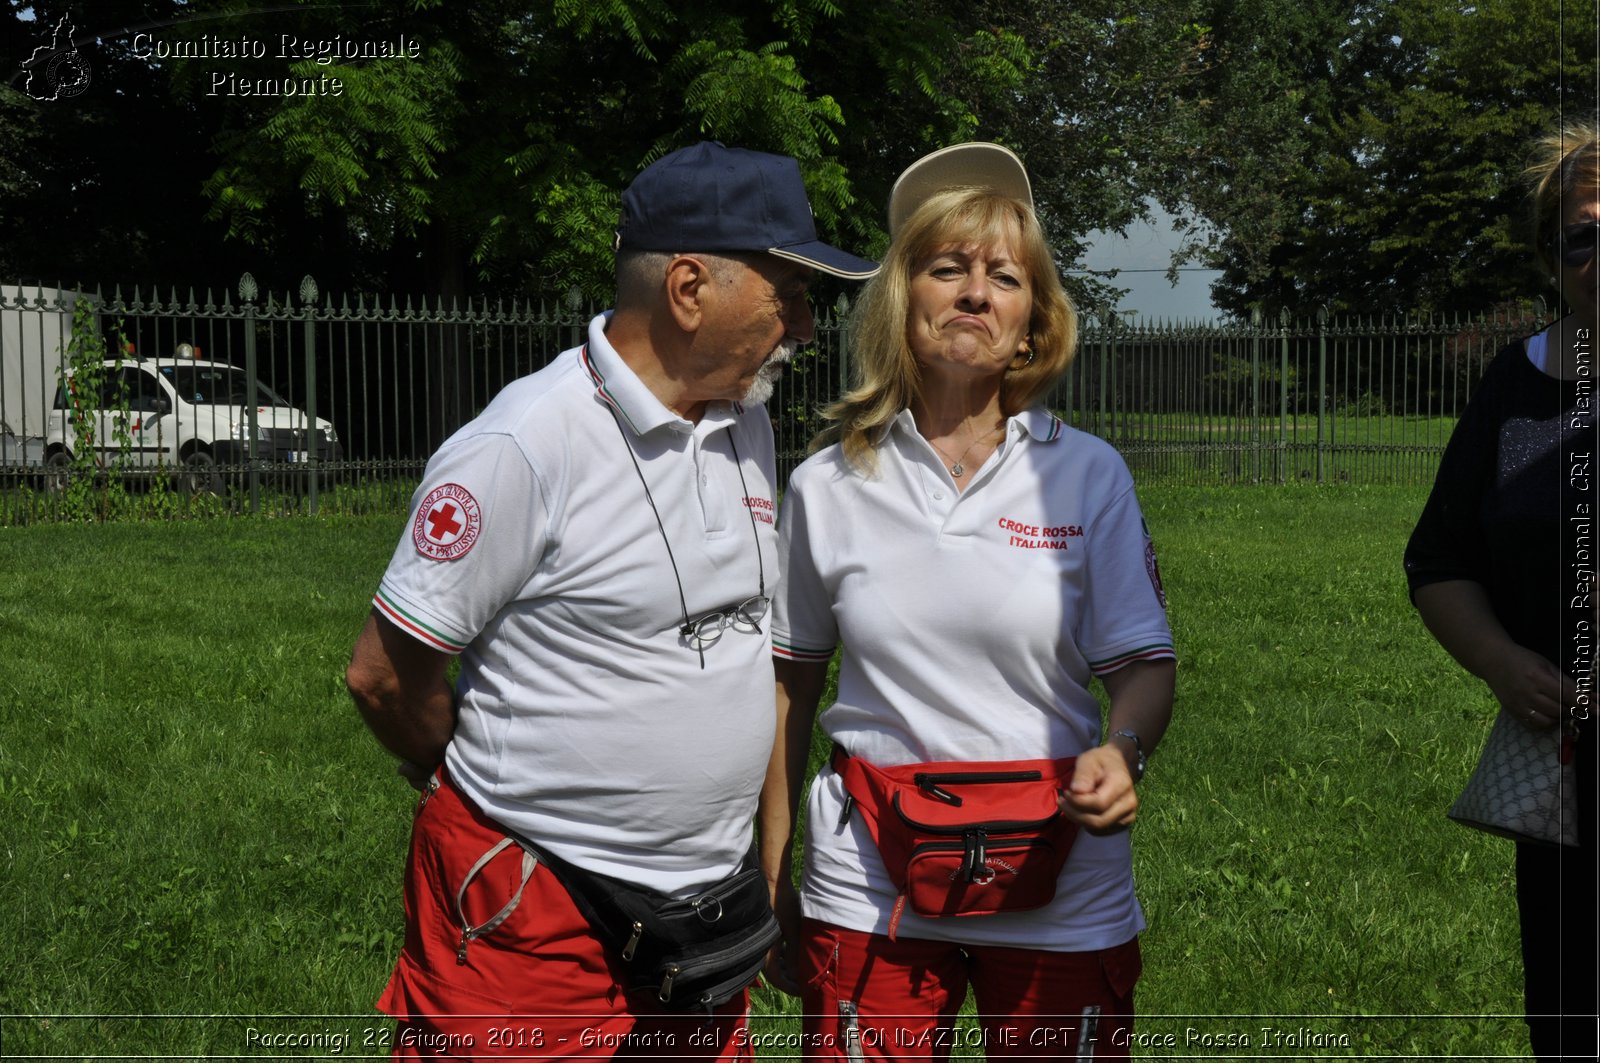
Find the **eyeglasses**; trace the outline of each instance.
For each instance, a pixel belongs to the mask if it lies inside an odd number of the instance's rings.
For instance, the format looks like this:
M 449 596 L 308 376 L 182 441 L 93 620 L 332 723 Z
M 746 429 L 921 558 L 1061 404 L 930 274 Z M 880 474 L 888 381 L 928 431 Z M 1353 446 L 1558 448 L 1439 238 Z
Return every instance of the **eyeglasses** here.
M 1600 218 L 1564 226 L 1553 240 L 1554 249 L 1561 263 L 1568 267 L 1580 267 L 1592 259 L 1596 253 L 1597 241 L 1600 237 Z
M 749 598 L 735 606 L 707 614 L 693 621 L 686 621 L 680 628 L 680 633 L 697 649 L 702 650 L 717 642 L 728 627 L 747 633 L 761 634 L 760 622 L 765 616 L 770 606 L 770 599 L 763 594 Z

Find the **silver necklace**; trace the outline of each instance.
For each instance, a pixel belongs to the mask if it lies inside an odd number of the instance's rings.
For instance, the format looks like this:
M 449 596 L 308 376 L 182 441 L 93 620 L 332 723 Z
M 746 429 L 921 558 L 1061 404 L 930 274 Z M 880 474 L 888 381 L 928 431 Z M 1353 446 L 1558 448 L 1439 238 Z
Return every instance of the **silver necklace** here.
M 955 459 L 949 470 L 954 478 L 960 478 L 965 472 L 964 461 L 973 448 L 979 443 L 1000 432 L 1002 428 L 998 428 L 972 439 L 959 458 Z M 950 460 L 949 455 L 938 446 L 932 439 L 928 439 L 929 444 L 946 460 Z

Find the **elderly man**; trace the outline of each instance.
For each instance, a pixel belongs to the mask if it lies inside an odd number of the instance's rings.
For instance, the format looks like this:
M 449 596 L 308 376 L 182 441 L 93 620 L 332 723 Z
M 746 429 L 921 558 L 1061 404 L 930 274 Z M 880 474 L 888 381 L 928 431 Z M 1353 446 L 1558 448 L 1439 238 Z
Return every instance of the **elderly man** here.
M 795 160 L 702 142 L 654 162 L 625 191 L 617 243 L 617 309 L 590 322 L 587 343 L 509 387 L 433 456 L 349 667 L 347 682 L 365 722 L 421 790 L 406 878 L 406 942 L 378 1007 L 397 1018 L 396 1055 L 670 1056 L 715 1059 L 749 1055 L 743 1031 L 747 986 L 770 940 L 764 885 L 747 864 L 756 800 L 772 746 L 775 710 L 765 609 L 776 576 L 774 441 L 763 403 L 783 363 L 814 334 L 807 290 L 814 269 L 861 279 L 877 267 L 819 242 Z M 697 977 L 697 955 L 739 953 L 735 968 Z M 673 943 L 684 913 L 709 942 Z M 461 670 L 453 691 L 445 671 L 459 654 Z

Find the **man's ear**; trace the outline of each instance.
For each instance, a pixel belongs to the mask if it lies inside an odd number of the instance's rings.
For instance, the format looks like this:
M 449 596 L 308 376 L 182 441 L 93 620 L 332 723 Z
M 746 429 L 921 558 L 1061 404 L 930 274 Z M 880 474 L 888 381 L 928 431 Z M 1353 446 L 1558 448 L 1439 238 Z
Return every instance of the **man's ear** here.
M 680 330 L 689 334 L 697 331 L 703 320 L 705 299 L 711 288 L 711 269 L 706 261 L 692 255 L 678 255 L 668 263 L 666 275 L 667 306 Z

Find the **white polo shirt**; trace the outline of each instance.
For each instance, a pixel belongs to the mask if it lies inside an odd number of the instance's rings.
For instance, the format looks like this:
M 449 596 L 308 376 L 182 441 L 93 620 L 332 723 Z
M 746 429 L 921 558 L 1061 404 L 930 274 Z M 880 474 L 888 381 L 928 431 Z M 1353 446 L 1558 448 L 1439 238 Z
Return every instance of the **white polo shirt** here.
M 1089 681 L 1134 661 L 1174 657 L 1155 557 L 1125 464 L 1112 447 L 1036 408 L 1010 419 L 1003 444 L 960 493 L 944 464 L 903 411 L 877 448 L 878 471 L 869 479 L 848 465 L 837 445 L 815 455 L 794 472 L 779 520 L 784 579 L 773 606 L 774 653 L 794 660 L 824 661 L 843 643 L 837 701 L 819 716 L 824 732 L 853 754 L 884 766 L 930 761 L 984 761 L 1065 757 L 1078 754 L 1101 742 L 1100 710 Z M 1051 906 L 1031 912 L 938 920 L 905 911 L 897 931 L 901 936 L 1068 951 L 1099 949 L 1127 942 L 1145 925 L 1133 891 L 1128 832 L 1099 837 L 1080 831 Z M 859 815 L 843 818 L 843 784 L 829 766 L 820 774 L 809 799 L 803 903 L 806 915 L 857 930 L 886 933 L 897 895 Z
M 668 410 L 622 361 L 606 339 L 604 314 L 590 322 L 588 346 L 563 353 L 546 368 L 507 386 L 479 417 L 450 437 L 429 463 L 408 526 L 376 594 L 375 605 L 387 618 L 429 646 L 461 655 L 458 724 L 445 758 L 452 779 L 487 815 L 578 865 L 679 895 L 732 873 L 750 847 L 754 809 L 774 737 L 770 633 L 728 628 L 701 656 L 679 632 L 685 612 L 663 535 L 639 479 L 641 473 L 659 511 L 691 620 L 760 594 L 762 570 L 769 596 L 778 576 L 774 514 L 774 443 L 766 410 L 713 402 L 697 425 Z

